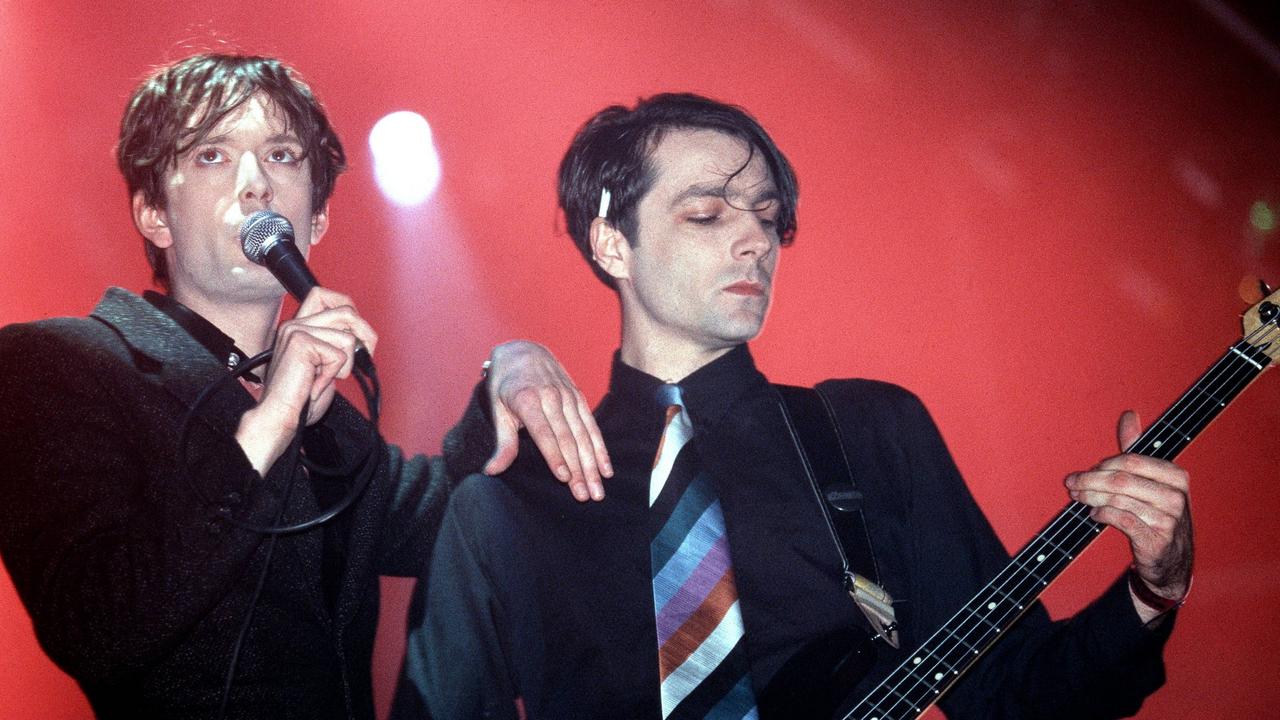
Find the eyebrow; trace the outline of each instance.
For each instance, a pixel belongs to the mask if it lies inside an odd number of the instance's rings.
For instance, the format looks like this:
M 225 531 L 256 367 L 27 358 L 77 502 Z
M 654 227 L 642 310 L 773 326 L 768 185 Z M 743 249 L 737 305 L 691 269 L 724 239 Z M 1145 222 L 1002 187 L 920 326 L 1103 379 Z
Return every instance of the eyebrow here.
M 288 133 L 276 133 L 266 139 L 265 144 L 286 143 L 284 142 L 301 145 L 302 141 L 296 134 Z M 200 145 L 219 144 L 227 141 L 230 137 L 230 133 L 223 133 L 221 134 L 207 136 L 191 146 L 193 149 Z
M 670 203 L 670 208 L 674 209 L 687 200 L 698 198 L 713 197 L 728 201 L 728 196 L 726 192 L 726 183 L 722 181 L 716 181 L 707 183 L 700 183 L 688 187 L 676 195 Z M 776 187 L 771 182 L 764 191 L 750 198 L 749 205 L 754 208 L 772 202 L 780 201 L 780 195 Z

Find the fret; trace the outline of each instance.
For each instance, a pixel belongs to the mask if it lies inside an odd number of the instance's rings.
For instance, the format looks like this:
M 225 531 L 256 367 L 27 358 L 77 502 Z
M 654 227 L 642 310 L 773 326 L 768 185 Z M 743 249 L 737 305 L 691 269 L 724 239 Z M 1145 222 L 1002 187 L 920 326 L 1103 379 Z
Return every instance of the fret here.
M 1253 358 L 1245 354 L 1246 353 L 1237 347 L 1233 347 L 1229 350 L 1236 354 L 1247 362 L 1253 365 L 1260 371 L 1265 367 Z
M 1013 625 L 1050 584 L 1093 542 L 1105 526 L 1091 519 L 1089 506 L 1072 501 L 1014 556 L 1010 563 L 935 633 L 844 716 L 842 720 L 911 720 L 917 717 L 968 670 L 981 655 Z M 1265 351 L 1270 342 L 1259 347 L 1242 340 L 1229 348 L 1191 387 L 1137 439 L 1129 451 L 1163 459 L 1173 459 L 1272 361 Z M 1274 314 L 1266 322 L 1274 324 Z

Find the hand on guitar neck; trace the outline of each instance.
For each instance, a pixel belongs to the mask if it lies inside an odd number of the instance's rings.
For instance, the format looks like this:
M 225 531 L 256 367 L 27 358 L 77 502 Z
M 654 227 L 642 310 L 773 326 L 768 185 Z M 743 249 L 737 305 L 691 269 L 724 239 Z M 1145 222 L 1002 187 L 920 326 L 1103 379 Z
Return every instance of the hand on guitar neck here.
M 1144 623 L 1150 622 L 1184 599 L 1190 587 L 1193 556 L 1192 531 L 1188 498 L 1189 480 L 1187 472 L 1172 462 L 1134 453 L 1122 453 L 1099 462 L 1093 469 L 1068 475 L 1065 482 L 1072 499 L 1092 507 L 1091 516 L 1096 521 L 1116 528 L 1127 536 L 1133 556 L 1133 571 L 1150 592 L 1130 591 L 1136 610 Z M 1137 414 L 1127 410 L 1119 419 L 1117 433 L 1121 449 L 1131 448 L 1141 432 Z

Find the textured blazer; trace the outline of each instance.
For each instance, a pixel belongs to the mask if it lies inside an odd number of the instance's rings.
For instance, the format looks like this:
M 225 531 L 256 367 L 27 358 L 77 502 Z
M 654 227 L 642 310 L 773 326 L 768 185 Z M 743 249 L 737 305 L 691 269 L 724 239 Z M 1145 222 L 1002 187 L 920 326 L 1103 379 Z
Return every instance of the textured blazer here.
M 316 478 L 298 470 L 291 481 L 281 460 L 264 479 L 254 471 L 233 437 L 239 416 L 254 400 L 237 382 L 224 383 L 192 424 L 186 473 L 178 467 L 178 431 L 198 392 L 225 373 L 222 363 L 163 313 L 133 293 L 112 287 L 88 318 L 58 318 L 0 329 L 0 483 L 6 502 L 0 505 L 0 555 L 32 619 L 39 642 L 52 659 L 79 682 L 99 717 L 215 718 L 236 638 L 269 552 L 265 537 L 227 522 L 227 515 L 261 525 L 272 524 L 286 498 L 285 522 L 303 520 L 342 495 L 353 478 Z M 323 527 L 279 537 L 239 658 L 227 717 L 373 718 L 370 658 L 378 612 L 378 574 L 417 575 L 426 565 L 451 483 L 442 458 L 409 458 L 377 438 L 371 482 L 354 506 Z M 368 444 L 368 422 L 340 396 L 320 423 L 308 429 L 305 440 L 310 456 L 345 462 Z M 459 471 L 478 468 L 488 448 L 469 454 L 456 448 Z M 484 437 L 484 432 L 464 427 L 455 437 Z M 209 504 L 192 491 L 199 484 Z

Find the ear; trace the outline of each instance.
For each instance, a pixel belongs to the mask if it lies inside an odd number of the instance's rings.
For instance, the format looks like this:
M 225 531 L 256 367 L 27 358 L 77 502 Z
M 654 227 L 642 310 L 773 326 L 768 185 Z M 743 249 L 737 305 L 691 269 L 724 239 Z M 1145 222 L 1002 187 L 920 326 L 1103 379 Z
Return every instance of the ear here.
M 623 233 L 606 219 L 597 217 L 592 222 L 589 232 L 589 239 L 594 260 L 605 273 L 617 280 L 629 278 L 631 251 L 630 243 Z
M 168 226 L 165 212 L 154 205 L 146 202 L 142 191 L 136 191 L 132 198 L 132 214 L 135 225 L 139 232 L 157 248 L 164 249 L 172 246 L 173 240 Z
M 311 222 L 311 245 L 317 245 L 326 232 L 329 225 L 329 204 L 326 202 L 322 209 L 313 214 Z

